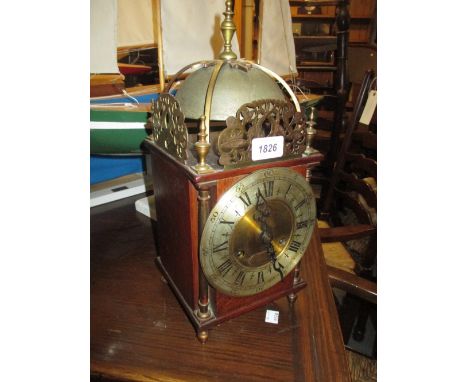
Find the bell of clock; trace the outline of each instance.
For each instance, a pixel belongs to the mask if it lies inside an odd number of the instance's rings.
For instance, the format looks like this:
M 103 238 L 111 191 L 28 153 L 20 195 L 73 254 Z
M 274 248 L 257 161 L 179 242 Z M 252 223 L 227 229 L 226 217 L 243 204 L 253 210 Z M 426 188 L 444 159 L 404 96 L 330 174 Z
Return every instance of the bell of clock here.
M 315 199 L 308 181 L 312 167 L 321 161 L 322 155 L 312 148 L 313 129 L 306 119 L 293 92 L 283 79 L 266 68 L 245 60 L 238 59 L 231 49 L 231 41 L 235 28 L 232 18 L 232 1 L 226 1 L 225 19 L 221 25 L 225 48 L 217 60 L 198 62 L 181 69 L 168 84 L 165 91 L 153 105 L 149 125 L 153 133 L 144 143 L 151 155 L 155 203 L 158 213 L 156 228 L 157 264 L 193 324 L 202 343 L 207 340 L 209 328 L 286 295 L 293 302 L 298 291 L 306 285 L 299 272 L 301 258 L 311 251 L 310 243 L 316 220 Z M 170 93 L 175 83 L 187 71 L 191 71 L 173 97 Z
M 213 90 L 210 114 L 210 120 L 225 121 L 230 115 L 235 115 L 240 105 L 246 104 L 255 100 L 264 99 L 285 100 L 285 96 L 283 92 L 276 82 L 270 76 L 260 69 L 239 60 L 222 61 L 220 63 L 220 67 Z M 205 97 L 210 80 L 216 67 L 216 63 L 209 65 L 203 66 L 190 75 L 181 85 L 175 96 L 186 118 L 198 119 L 204 113 L 205 105 Z

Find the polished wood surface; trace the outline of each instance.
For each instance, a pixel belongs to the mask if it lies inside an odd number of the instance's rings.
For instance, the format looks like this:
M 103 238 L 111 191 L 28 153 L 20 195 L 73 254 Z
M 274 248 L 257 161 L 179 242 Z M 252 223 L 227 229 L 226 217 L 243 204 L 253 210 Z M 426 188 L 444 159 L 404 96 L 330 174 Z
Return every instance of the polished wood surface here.
M 309 284 L 298 295 L 295 305 L 291 309 L 285 297 L 222 324 L 210 332 L 210 338 L 204 346 L 197 341 L 193 328 L 169 287 L 161 278 L 161 274 L 154 262 L 156 251 L 151 220 L 135 211 L 134 201 L 144 195 L 140 195 L 91 209 L 91 374 L 94 380 L 161 381 L 350 381 L 349 374 L 338 322 L 323 257 L 305 254 L 300 271 Z M 279 324 L 264 323 L 266 308 L 279 311 Z M 313 240 L 313 250 L 322 251 L 316 233 Z M 311 279 L 307 276 L 318 273 L 318 277 Z

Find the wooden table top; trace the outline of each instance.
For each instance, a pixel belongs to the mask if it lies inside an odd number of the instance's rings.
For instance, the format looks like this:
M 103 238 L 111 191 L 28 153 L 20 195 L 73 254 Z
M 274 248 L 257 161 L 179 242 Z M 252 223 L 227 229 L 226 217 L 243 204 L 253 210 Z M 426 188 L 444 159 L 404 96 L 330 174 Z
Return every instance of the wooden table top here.
M 308 285 L 300 294 L 292 310 L 285 298 L 220 325 L 209 332 L 208 342 L 203 345 L 196 339 L 195 331 L 154 263 L 156 250 L 150 219 L 134 210 L 134 201 L 145 195 L 140 195 L 91 209 L 91 376 L 95 380 L 152 381 L 339 381 L 350 381 L 349 373 L 336 312 L 323 261 L 318 263 L 304 259 L 301 272 Z M 266 309 L 278 310 L 279 324 L 265 323 Z M 306 278 L 315 266 L 324 271 L 312 281 Z

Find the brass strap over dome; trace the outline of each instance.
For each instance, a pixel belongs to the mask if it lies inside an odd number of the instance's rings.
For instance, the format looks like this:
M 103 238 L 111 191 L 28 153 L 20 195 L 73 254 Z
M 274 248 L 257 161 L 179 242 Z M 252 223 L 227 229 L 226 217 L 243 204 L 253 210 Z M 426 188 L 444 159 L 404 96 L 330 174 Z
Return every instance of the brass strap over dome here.
M 214 89 L 219 72 L 224 62 L 225 61 L 217 61 L 212 73 L 211 76 L 206 93 L 205 100 L 204 114 L 201 116 L 199 128 L 198 140 L 195 144 L 195 149 L 198 156 L 198 164 L 193 168 L 199 173 L 208 173 L 214 171 L 212 167 L 206 163 L 206 157 L 208 154 L 210 148 L 209 137 L 209 124 L 211 112 L 211 108 Z
M 222 61 L 217 61 L 210 78 L 207 89 L 205 98 L 204 111 L 205 123 L 207 135 L 207 139 L 209 143 L 209 132 L 211 113 L 211 105 L 212 107 L 214 89 L 219 73 L 224 62 Z
M 287 84 L 283 78 L 282 78 L 277 74 L 271 70 L 265 67 L 255 63 L 247 61 L 252 66 L 261 70 L 270 76 L 276 79 L 282 85 L 289 95 L 296 109 L 296 111 L 300 112 L 300 106 L 298 100 L 296 96 L 292 90 Z
M 181 77 L 181 75 L 189 70 L 195 71 L 203 67 L 204 68 L 211 66 L 216 64 L 216 61 L 212 61 L 202 60 L 204 61 L 200 61 L 187 65 L 178 71 L 170 80 L 167 84 L 164 90 L 165 93 L 169 93 L 171 91 L 172 87 L 177 80 Z
M 231 41 L 236 31 L 236 27 L 232 17 L 234 13 L 232 9 L 232 0 L 227 0 L 225 4 L 226 4 L 226 11 L 224 12 L 225 18 L 221 24 L 221 29 L 224 41 L 224 51 L 220 54 L 219 58 L 223 60 L 233 60 L 237 58 L 237 56 L 232 50 Z

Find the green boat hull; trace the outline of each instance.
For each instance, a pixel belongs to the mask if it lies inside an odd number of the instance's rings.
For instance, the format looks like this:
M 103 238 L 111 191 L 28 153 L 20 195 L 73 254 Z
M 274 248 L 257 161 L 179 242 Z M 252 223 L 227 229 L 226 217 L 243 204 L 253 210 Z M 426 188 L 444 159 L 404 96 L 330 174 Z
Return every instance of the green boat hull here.
M 144 140 L 151 132 L 145 126 L 148 116 L 147 111 L 98 110 L 91 110 L 90 147 L 90 154 L 142 154 L 141 147 Z

